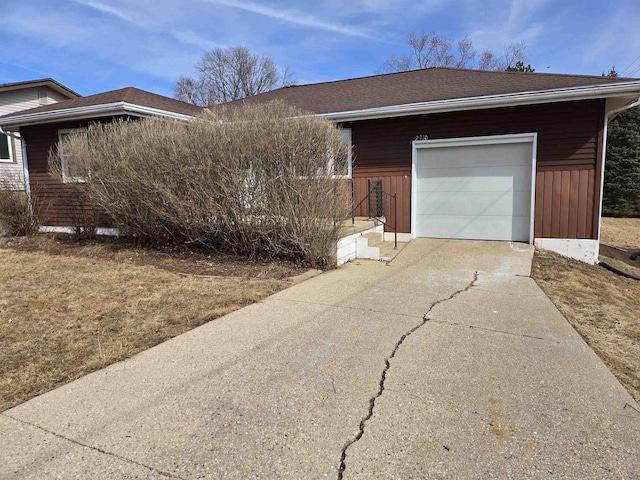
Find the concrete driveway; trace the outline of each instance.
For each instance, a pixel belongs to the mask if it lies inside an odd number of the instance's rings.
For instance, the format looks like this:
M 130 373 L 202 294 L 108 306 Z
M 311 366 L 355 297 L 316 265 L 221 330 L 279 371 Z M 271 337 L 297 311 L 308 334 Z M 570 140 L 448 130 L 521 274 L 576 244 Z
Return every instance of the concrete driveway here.
M 490 242 L 419 240 L 413 242 L 389 265 L 368 261 L 356 262 L 303 283 L 112 366 L 0 414 L 0 478 L 335 478 L 637 478 L 640 471 L 640 408 L 529 277 L 532 249 L 525 245 Z

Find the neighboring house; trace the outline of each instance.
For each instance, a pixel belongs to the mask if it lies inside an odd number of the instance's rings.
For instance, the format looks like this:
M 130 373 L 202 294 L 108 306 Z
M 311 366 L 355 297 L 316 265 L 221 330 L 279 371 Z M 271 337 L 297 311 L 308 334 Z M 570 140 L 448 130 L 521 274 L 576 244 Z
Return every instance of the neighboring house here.
M 76 93 L 52 79 L 42 79 L 23 82 L 0 84 L 0 116 L 40 106 L 53 104 L 65 100 L 80 97 Z M 22 144 L 19 138 L 3 134 L 0 130 L 0 190 L 25 190 L 22 151 Z
M 12 132 L 18 132 L 26 145 L 26 160 L 29 190 L 44 207 L 44 230 L 54 230 L 73 225 L 78 222 L 79 208 L 77 201 L 77 193 L 72 184 L 82 179 L 73 174 L 73 165 L 66 163 L 67 159 L 61 155 L 64 180 L 56 179 L 48 170 L 49 151 L 57 151 L 60 140 L 69 133 L 87 128 L 88 124 L 110 122 L 122 118 L 142 118 L 152 116 L 159 116 L 180 119 L 189 119 L 201 113 L 201 108 L 163 96 L 131 87 L 126 88 L 68 100 L 56 104 L 37 107 L 0 118 L 0 128 Z
M 397 225 L 404 239 L 424 237 L 514 241 L 526 242 L 589 262 L 596 262 L 598 254 L 607 120 L 614 114 L 638 103 L 640 95 L 640 80 L 595 76 L 486 71 L 445 68 L 431 68 L 421 70 L 282 88 L 231 103 L 237 105 L 278 99 L 336 122 L 352 140 L 353 156 L 352 174 L 356 204 L 366 197 L 371 185 L 381 181 L 383 190 L 397 197 L 397 219 L 392 208 L 385 212 L 391 225 Z M 367 201 L 356 210 L 357 215 L 367 215 Z

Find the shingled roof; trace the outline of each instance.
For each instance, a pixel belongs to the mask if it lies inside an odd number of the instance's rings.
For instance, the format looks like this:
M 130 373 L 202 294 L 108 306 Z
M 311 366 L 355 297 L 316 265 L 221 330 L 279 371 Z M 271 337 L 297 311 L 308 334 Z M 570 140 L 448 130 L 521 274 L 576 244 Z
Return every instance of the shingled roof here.
M 533 92 L 583 86 L 594 86 L 634 80 L 634 79 L 597 76 L 474 70 L 436 67 L 399 73 L 385 74 L 335 81 L 279 88 L 269 92 L 225 104 L 230 106 L 275 100 L 282 100 L 304 110 L 318 114 L 342 112 L 400 105 L 525 92 Z
M 0 92 L 45 86 L 50 88 L 69 98 L 81 97 L 80 95 L 62 84 L 51 78 L 39 79 L 26 81 L 7 83 L 0 84 Z
M 88 96 L 66 100 L 54 104 L 37 107 L 31 109 L 25 110 L 0 117 L 4 119 L 9 117 L 13 117 L 50 112 L 55 112 L 82 107 L 87 107 L 119 103 L 124 103 L 192 116 L 198 115 L 201 111 L 201 108 L 187 103 L 132 87 L 128 87 L 110 91 Z

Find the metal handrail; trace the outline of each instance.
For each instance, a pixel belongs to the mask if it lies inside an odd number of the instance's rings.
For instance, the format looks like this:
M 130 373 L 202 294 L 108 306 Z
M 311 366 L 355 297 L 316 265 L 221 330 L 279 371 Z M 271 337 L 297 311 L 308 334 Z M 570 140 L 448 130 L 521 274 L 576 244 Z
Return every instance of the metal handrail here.
M 369 218 L 377 218 L 375 219 L 394 231 L 394 249 L 397 249 L 397 193 L 392 194 L 379 189 L 382 198 L 379 207 L 385 220 L 381 220 L 380 216 L 373 216 L 369 215 Z M 364 202 L 371 199 L 372 188 L 370 186 L 366 196 L 356 205 L 355 202 L 355 189 L 353 181 L 351 181 L 352 189 L 352 225 L 355 225 L 355 212 Z M 390 206 L 393 201 L 394 222 L 391 224 L 387 221 L 388 217 L 386 214 L 386 205 L 385 198 L 388 198 Z M 368 203 L 367 213 L 370 213 L 370 203 Z

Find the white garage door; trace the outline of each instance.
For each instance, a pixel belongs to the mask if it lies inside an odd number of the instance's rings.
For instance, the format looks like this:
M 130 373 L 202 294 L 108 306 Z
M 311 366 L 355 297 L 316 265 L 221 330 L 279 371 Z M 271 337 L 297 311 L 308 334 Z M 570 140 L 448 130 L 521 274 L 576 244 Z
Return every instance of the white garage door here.
M 530 241 L 533 136 L 489 137 L 451 141 L 414 142 L 413 232 L 416 237 L 526 241 Z

